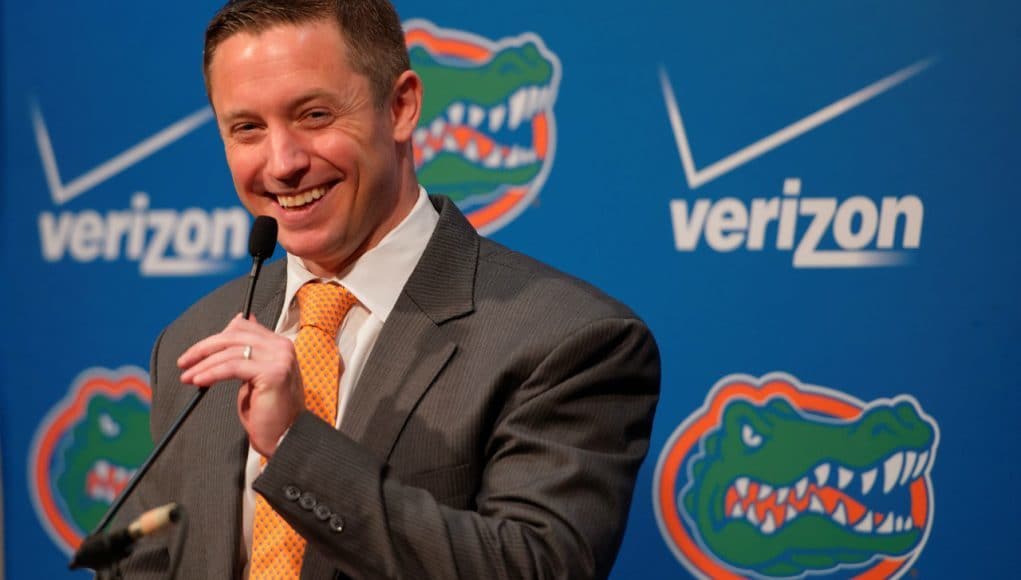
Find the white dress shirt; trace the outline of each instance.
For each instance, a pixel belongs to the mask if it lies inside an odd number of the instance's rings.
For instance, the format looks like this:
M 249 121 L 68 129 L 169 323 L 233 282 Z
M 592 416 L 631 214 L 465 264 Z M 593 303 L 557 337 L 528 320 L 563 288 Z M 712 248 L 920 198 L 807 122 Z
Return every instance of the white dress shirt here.
M 312 280 L 334 281 L 344 286 L 357 300 L 341 324 L 337 339 L 343 370 L 339 382 L 337 417 L 335 427 L 339 427 L 352 392 L 382 328 L 407 281 L 419 260 L 439 218 L 424 189 L 420 188 L 419 196 L 410 214 L 374 247 L 357 259 L 346 271 L 331 279 L 321 279 L 306 270 L 301 258 L 287 254 L 287 278 L 284 306 L 274 332 L 294 341 L 298 330 L 299 312 L 295 297 L 300 287 Z M 256 495 L 251 484 L 261 471 L 260 454 L 250 447 L 246 465 L 243 498 L 244 576 L 248 573 L 248 562 L 251 552 Z

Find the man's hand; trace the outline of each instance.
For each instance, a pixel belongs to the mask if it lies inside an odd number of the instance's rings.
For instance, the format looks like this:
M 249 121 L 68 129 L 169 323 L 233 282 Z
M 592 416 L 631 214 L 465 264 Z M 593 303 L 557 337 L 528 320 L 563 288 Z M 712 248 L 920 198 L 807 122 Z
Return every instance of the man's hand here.
M 272 457 L 279 440 L 304 408 L 304 391 L 293 343 L 253 321 L 244 319 L 239 314 L 219 333 L 198 342 L 181 355 L 176 364 L 183 370 L 180 380 L 184 383 L 206 388 L 221 380 L 238 379 L 243 382 L 237 400 L 239 416 L 254 449 L 267 458 Z M 251 346 L 250 359 L 244 358 L 245 348 Z

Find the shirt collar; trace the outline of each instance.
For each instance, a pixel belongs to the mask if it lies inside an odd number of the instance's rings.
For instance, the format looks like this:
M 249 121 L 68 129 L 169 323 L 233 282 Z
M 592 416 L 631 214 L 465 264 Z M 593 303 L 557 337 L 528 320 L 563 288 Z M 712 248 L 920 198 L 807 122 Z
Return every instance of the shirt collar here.
M 372 315 L 385 322 L 393 308 L 404 286 L 418 262 L 439 219 L 438 213 L 429 201 L 425 189 L 420 186 L 418 198 L 410 213 L 374 247 L 361 256 L 340 275 L 329 279 L 321 279 L 307 270 L 299 257 L 287 253 L 287 281 L 285 297 L 285 305 L 291 305 L 298 290 L 306 283 L 313 280 L 334 281 L 348 289 Z M 286 313 L 279 321 L 278 331 L 291 325 L 290 314 Z

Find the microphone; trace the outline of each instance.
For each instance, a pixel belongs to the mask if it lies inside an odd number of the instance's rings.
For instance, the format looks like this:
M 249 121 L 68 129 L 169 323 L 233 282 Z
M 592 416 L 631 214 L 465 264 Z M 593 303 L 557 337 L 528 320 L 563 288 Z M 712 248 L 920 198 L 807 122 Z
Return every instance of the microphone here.
M 249 241 L 249 255 L 260 261 L 260 263 L 271 256 L 275 249 L 277 240 L 278 228 L 276 220 L 269 216 L 258 216 L 255 221 L 251 229 Z
M 95 569 L 108 566 L 122 559 L 131 553 L 132 548 L 139 539 L 155 534 L 172 524 L 177 522 L 180 517 L 180 510 L 175 502 L 147 511 L 126 527 L 109 533 L 97 532 L 84 539 L 68 568 L 73 569 L 85 567 Z
M 150 468 L 163 451 L 208 390 L 208 387 L 198 389 L 145 461 L 125 487 L 89 537 L 99 536 L 113 518 L 119 511 L 127 499 Z M 249 277 L 249 284 L 242 310 L 245 318 L 249 318 L 255 286 L 263 262 L 272 255 L 275 249 L 278 228 L 275 220 L 267 216 L 258 216 L 254 222 L 249 239 L 249 251 L 254 262 Z M 72 559 L 72 568 L 82 557 L 83 543 Z M 105 564 L 116 562 L 126 556 L 126 552 Z M 86 562 L 79 566 L 90 566 Z M 143 516 L 152 512 L 146 512 Z
M 250 315 L 252 298 L 253 299 L 256 280 L 261 270 L 262 263 L 272 255 L 275 249 L 278 230 L 277 223 L 274 218 L 267 216 L 258 216 L 253 225 L 249 240 L 249 252 L 253 259 L 253 263 L 249 276 L 249 283 L 245 301 L 242 309 L 243 317 L 247 319 Z

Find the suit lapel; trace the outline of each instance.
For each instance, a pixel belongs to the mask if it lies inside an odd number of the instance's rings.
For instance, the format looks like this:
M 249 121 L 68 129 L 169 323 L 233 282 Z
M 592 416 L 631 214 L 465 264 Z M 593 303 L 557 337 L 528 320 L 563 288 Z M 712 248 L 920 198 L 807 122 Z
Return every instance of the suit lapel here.
M 387 458 L 399 434 L 412 410 L 439 374 L 456 349 L 456 345 L 445 340 L 435 325 L 426 317 L 420 314 L 405 314 L 388 320 L 377 341 L 370 359 L 359 381 L 341 425 L 341 431 L 364 445 L 380 458 Z
M 275 262 L 265 267 L 262 280 L 253 299 L 253 310 L 259 323 L 271 330 L 275 329 L 278 320 L 282 311 L 286 284 L 286 258 Z
M 436 381 L 448 361 L 455 355 L 458 346 L 448 339 L 442 327 L 445 322 L 469 314 L 473 309 L 474 280 L 478 256 L 478 235 L 453 204 L 444 198 L 433 198 L 432 202 L 440 212 L 439 222 L 423 254 L 383 327 L 349 402 L 340 430 L 384 460 L 388 458 L 404 426 L 420 399 Z M 310 548 L 304 559 L 301 576 L 304 580 L 345 576 L 336 573 L 330 560 Z
M 356 387 L 341 425 L 341 430 L 353 439 L 360 442 L 384 460 L 388 458 L 405 423 L 420 399 L 435 382 L 457 349 L 457 345 L 449 340 L 442 326 L 447 321 L 470 314 L 474 307 L 474 280 L 478 257 L 479 240 L 474 230 L 453 204 L 445 198 L 432 198 L 440 214 L 440 219 L 421 258 L 384 325 Z

